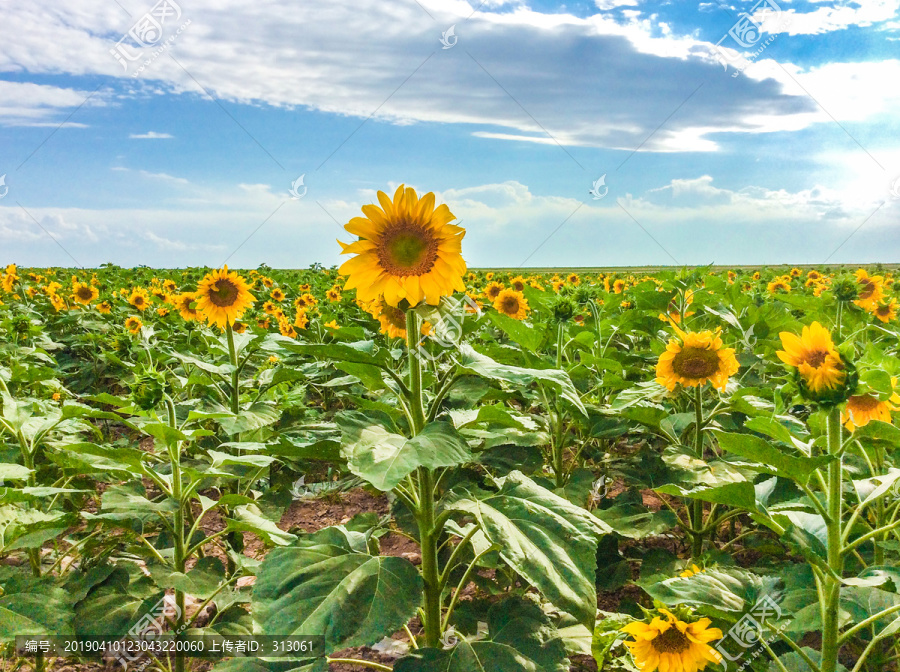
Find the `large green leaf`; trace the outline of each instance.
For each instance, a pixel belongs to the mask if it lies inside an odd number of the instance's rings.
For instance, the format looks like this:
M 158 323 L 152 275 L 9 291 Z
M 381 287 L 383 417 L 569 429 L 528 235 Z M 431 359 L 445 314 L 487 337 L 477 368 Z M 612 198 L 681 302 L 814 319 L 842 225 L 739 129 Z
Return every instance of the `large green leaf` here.
M 391 361 L 388 351 L 377 346 L 373 340 L 349 343 L 314 344 L 291 341 L 282 341 L 281 345 L 287 350 L 319 359 L 328 359 L 374 365 L 384 368 Z
M 472 515 L 477 519 L 487 540 L 499 547 L 501 557 L 517 572 L 537 588 L 555 605 L 567 611 L 588 627 L 593 627 L 596 609 L 595 584 L 595 556 L 599 535 L 612 531 L 610 527 L 585 510 L 540 486 L 520 472 L 515 471 L 498 481 L 499 491 L 488 492 L 474 488 L 460 490 L 457 499 L 447 505 L 452 509 Z
M 254 504 L 244 504 L 234 508 L 232 512 L 233 518 L 226 518 L 227 529 L 242 532 L 252 532 L 275 545 L 286 546 L 296 539 L 295 535 L 282 530 L 272 521 L 264 517 L 258 506 Z
M 567 672 L 569 668 L 564 644 L 559 634 L 539 607 L 520 598 L 511 598 L 492 607 L 488 614 L 488 638 L 472 641 L 463 639 L 449 649 L 422 648 L 397 661 L 393 672 Z
M 45 513 L 36 509 L 24 509 L 11 504 L 0 506 L 0 553 L 4 553 L 21 548 L 38 548 L 46 540 L 56 536 L 62 532 L 73 522 L 73 515 L 60 511 Z
M 529 326 L 520 321 L 503 314 L 496 311 L 491 311 L 487 315 L 493 323 L 510 337 L 514 341 L 526 348 L 532 352 L 536 352 L 542 341 L 544 336 L 544 327 Z
M 275 549 L 267 556 L 258 573 L 252 600 L 253 612 L 264 634 L 287 636 L 316 634 L 324 636 L 327 650 L 331 651 L 353 646 L 370 645 L 395 632 L 412 618 L 421 601 L 422 581 L 417 568 L 404 558 L 373 556 L 354 548 L 349 536 L 332 528 L 325 529 L 302 539 L 294 546 Z
M 419 467 L 436 468 L 461 464 L 472 460 L 472 455 L 467 443 L 451 424 L 444 422 L 428 423 L 418 435 L 410 439 L 389 431 L 379 424 L 373 423 L 369 416 L 358 412 L 344 414 L 339 419 L 344 442 L 342 453 L 351 472 L 363 478 L 381 491 L 390 491 L 408 475 Z
M 811 457 L 790 455 L 781 451 L 762 438 L 753 435 L 718 431 L 713 431 L 721 447 L 734 454 L 754 462 L 753 467 L 759 471 L 789 478 L 805 484 L 814 470 L 835 459 L 829 455 Z
M 463 369 L 490 379 L 504 382 L 521 387 L 525 387 L 538 380 L 550 383 L 558 389 L 563 397 L 587 416 L 587 412 L 569 376 L 563 371 L 555 369 L 531 369 L 503 364 L 477 352 L 470 345 L 462 344 L 459 348 L 458 363 Z
M 18 575 L 12 567 L 5 567 L 0 574 L 0 634 L 0 642 L 12 639 L 18 635 L 69 635 L 74 633 L 73 626 L 74 613 L 67 593 L 47 579 L 39 579 Z

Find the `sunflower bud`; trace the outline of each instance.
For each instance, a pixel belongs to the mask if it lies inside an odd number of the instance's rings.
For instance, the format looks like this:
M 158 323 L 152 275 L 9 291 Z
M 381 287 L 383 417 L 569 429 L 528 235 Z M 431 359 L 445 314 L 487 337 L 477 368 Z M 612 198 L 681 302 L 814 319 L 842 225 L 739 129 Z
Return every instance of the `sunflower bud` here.
M 575 305 L 570 299 L 560 296 L 552 306 L 553 317 L 556 322 L 565 322 L 571 320 L 575 313 Z
M 832 288 L 833 294 L 838 301 L 849 302 L 858 299 L 858 285 L 854 278 L 844 275 L 834 281 Z
M 136 375 L 135 379 L 130 387 L 132 401 L 135 405 L 143 410 L 148 411 L 156 407 L 163 399 L 167 387 L 164 375 L 156 370 L 148 369 Z

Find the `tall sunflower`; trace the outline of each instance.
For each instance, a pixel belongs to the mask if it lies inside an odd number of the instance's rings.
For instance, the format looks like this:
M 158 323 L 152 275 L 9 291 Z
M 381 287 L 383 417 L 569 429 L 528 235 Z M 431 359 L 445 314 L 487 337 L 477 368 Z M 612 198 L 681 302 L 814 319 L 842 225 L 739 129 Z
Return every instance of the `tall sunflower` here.
M 73 292 L 72 292 L 74 301 L 82 305 L 88 305 L 99 296 L 99 291 L 94 287 L 85 283 L 76 282 L 73 286 Z
M 667 609 L 659 609 L 666 619 L 654 616 L 650 623 L 642 622 L 632 622 L 623 627 L 622 631 L 632 636 L 635 640 L 625 642 L 633 656 L 637 667 L 643 672 L 694 672 L 705 669 L 708 663 L 721 663 L 722 656 L 710 646 L 709 642 L 722 638 L 723 634 L 719 628 L 710 628 L 711 620 L 707 617 L 694 622 L 681 621 Z
M 126 319 L 124 324 L 126 328 L 129 332 L 133 334 L 137 334 L 141 329 L 142 325 L 142 321 L 136 316 L 131 316 Z
M 684 332 L 673 324 L 673 328 L 679 338 L 669 340 L 666 351 L 660 355 L 656 369 L 656 381 L 671 391 L 679 384 L 688 387 L 703 386 L 708 380 L 718 389 L 724 389 L 730 376 L 738 372 L 739 366 L 732 348 L 725 348 L 718 331 Z
M 343 254 L 356 254 L 340 267 L 339 274 L 349 276 L 345 289 L 356 288 L 358 297 L 366 302 L 382 296 L 393 307 L 405 299 L 411 306 L 425 301 L 431 305 L 438 305 L 442 296 L 449 296 L 455 291 L 466 291 L 462 277 L 467 269 L 461 253 L 461 242 L 466 230 L 449 223 L 456 218 L 445 205 L 435 206 L 435 195 L 430 192 L 419 198 L 414 189 L 401 185 L 396 191 L 392 200 L 383 192 L 378 192 L 379 207 L 373 204 L 363 206 L 364 217 L 353 218 L 344 228 L 359 239 L 347 245 L 342 242 Z
M 845 368 L 827 329 L 816 321 L 810 325 L 804 326 L 800 336 L 789 332 L 781 332 L 780 336 L 783 349 L 776 353 L 780 360 L 791 367 L 795 367 L 809 389 L 815 394 L 826 389 L 833 390 L 844 383 L 846 375 Z
M 214 271 L 208 274 L 200 281 L 196 294 L 196 307 L 204 319 L 211 323 L 223 328 L 229 323 L 234 324 L 255 301 L 245 280 L 237 272 L 229 271 L 227 265 L 222 269 Z
M 528 303 L 523 294 L 512 289 L 505 289 L 500 291 L 493 303 L 494 308 L 498 311 L 517 320 L 524 320 L 530 309 Z

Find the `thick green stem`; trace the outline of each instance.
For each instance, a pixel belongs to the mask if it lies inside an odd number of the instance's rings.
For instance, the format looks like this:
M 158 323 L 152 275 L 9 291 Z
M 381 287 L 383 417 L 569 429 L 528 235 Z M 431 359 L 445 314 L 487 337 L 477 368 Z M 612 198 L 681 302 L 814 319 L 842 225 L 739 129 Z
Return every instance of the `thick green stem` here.
M 691 527 L 697 531 L 692 534 L 692 558 L 699 558 L 703 550 L 703 502 L 699 499 L 694 499 L 693 504 Z M 702 386 L 697 385 L 695 389 L 694 399 L 695 413 L 695 455 L 699 460 L 703 460 L 703 421 L 702 398 Z
M 438 565 L 438 544 L 441 531 L 435 524 L 435 482 L 432 470 L 420 466 L 417 475 L 418 508 L 416 512 L 422 557 L 420 569 L 424 584 L 424 628 L 427 647 L 439 648 L 442 633 L 441 622 L 442 609 L 441 600 L 442 587 Z M 412 435 L 417 435 L 425 425 L 422 394 L 422 378 L 421 361 L 416 348 L 419 330 L 417 317 L 414 311 L 408 309 L 406 316 L 409 373 L 410 411 L 413 422 Z
M 821 668 L 822 672 L 835 672 L 838 663 L 839 641 L 839 609 L 841 586 L 839 579 L 843 570 L 842 539 L 842 470 L 840 409 L 835 405 L 829 412 L 827 419 L 827 427 L 828 451 L 836 458 L 828 464 L 827 485 L 827 506 L 830 520 L 826 520 L 827 542 L 827 559 L 830 572 L 823 577 L 823 623 L 822 627 Z
M 172 495 L 176 502 L 177 508 L 174 514 L 174 565 L 177 572 L 184 573 L 186 568 L 186 557 L 185 550 L 186 546 L 185 533 L 184 508 L 182 481 L 180 469 L 180 445 L 176 443 L 169 447 L 172 472 Z M 180 636 L 185 617 L 185 595 L 183 591 L 175 590 L 176 607 L 178 614 L 176 621 L 176 632 Z M 175 672 L 184 672 L 184 657 L 176 654 L 175 661 Z
M 239 385 L 239 371 L 233 332 L 232 326 L 229 321 L 226 325 L 226 331 L 230 362 L 234 369 L 231 376 L 231 412 L 237 415 L 239 412 L 239 398 L 240 394 Z

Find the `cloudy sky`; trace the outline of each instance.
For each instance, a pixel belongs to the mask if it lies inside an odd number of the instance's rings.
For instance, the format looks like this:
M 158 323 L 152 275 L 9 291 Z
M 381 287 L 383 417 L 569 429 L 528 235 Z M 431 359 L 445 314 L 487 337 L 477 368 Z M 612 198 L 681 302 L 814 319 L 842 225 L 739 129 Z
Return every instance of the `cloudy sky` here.
M 578 0 L 564 4 L 533 0 L 159 0 L 31 0 L 3 8 L 0 45 L 0 261 L 30 265 L 209 265 L 297 267 L 337 263 L 342 225 L 380 190 L 392 191 L 401 182 L 438 195 L 467 229 L 463 251 L 471 266 L 577 266 L 900 261 L 900 0 L 833 1 L 809 0 L 712 1 Z

